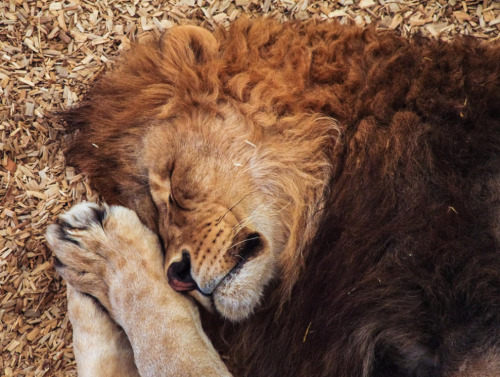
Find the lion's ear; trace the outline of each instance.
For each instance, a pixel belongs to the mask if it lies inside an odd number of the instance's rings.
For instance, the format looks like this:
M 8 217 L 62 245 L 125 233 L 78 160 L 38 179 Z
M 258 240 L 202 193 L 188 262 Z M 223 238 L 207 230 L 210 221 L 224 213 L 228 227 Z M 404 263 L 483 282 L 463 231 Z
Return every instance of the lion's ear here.
M 165 32 L 160 39 L 160 49 L 164 57 L 170 61 L 170 63 L 180 68 L 187 65 L 193 67 L 197 65 L 205 65 L 215 59 L 218 54 L 219 45 L 215 37 L 208 31 L 200 27 L 189 25 L 184 25 L 175 27 Z

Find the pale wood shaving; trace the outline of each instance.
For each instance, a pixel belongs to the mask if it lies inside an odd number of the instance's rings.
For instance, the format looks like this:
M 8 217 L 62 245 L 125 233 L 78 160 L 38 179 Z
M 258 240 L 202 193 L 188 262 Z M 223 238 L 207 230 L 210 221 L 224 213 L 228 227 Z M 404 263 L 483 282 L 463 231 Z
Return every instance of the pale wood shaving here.
M 75 376 L 75 366 L 71 344 L 71 328 L 66 313 L 64 284 L 52 267 L 51 254 L 45 245 L 44 230 L 62 211 L 82 200 L 99 200 L 85 177 L 66 165 L 63 156 L 62 126 L 50 121 L 50 113 L 77 103 L 91 84 L 121 50 L 128 49 L 132 41 L 141 38 L 147 33 L 160 33 L 179 23 L 194 23 L 211 29 L 227 25 L 241 15 L 274 17 L 280 20 L 297 19 L 336 20 L 341 23 L 354 22 L 362 26 L 375 25 L 381 29 L 393 29 L 404 35 L 411 35 L 417 32 L 437 38 L 449 39 L 452 35 L 462 34 L 490 40 L 498 39 L 500 28 L 500 3 L 492 0 L 475 1 L 443 0 L 434 1 L 366 0 L 313 1 L 303 0 L 214 0 L 142 1 L 86 0 L 54 1 L 9 0 L 0 2 L 0 348 L 0 375 L 5 376 Z

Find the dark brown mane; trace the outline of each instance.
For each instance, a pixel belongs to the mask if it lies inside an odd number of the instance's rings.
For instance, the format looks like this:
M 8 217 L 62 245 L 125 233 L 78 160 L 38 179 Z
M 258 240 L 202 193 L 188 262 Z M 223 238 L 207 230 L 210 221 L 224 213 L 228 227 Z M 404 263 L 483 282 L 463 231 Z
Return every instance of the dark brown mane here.
M 305 268 L 280 316 L 275 315 L 279 300 L 270 286 L 261 309 L 243 324 L 223 324 L 207 315 L 204 321 L 216 346 L 229 358 L 237 376 L 332 376 L 415 377 L 494 375 L 500 365 L 500 264 L 499 245 L 500 165 L 500 45 L 483 43 L 471 38 L 458 38 L 450 43 L 419 38 L 408 40 L 389 32 L 384 33 L 328 23 L 280 23 L 265 19 L 250 21 L 243 19 L 234 23 L 228 31 L 217 31 L 221 55 L 208 58 L 196 53 L 198 71 L 166 69 L 157 41 L 136 47 L 122 58 L 121 64 L 98 85 L 87 102 L 63 116 L 77 134 L 68 152 L 69 162 L 90 174 L 92 181 L 107 201 L 124 204 L 137 210 L 144 221 L 154 228 L 155 212 L 138 162 L 145 125 L 165 115 L 164 105 L 174 96 L 192 99 L 193 90 L 203 92 L 196 105 L 215 106 L 222 100 L 238 102 L 243 115 L 268 128 L 278 119 L 305 113 L 318 113 L 337 120 L 343 133 L 330 158 L 334 173 L 328 189 L 327 205 L 321 212 L 320 228 L 304 256 Z M 195 76 L 202 87 L 191 81 Z

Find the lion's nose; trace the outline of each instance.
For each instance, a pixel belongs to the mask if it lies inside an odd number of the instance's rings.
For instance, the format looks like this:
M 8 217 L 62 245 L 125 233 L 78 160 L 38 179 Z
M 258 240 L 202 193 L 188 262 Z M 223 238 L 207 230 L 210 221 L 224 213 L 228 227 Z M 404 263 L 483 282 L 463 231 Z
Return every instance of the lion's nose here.
M 170 265 L 167 271 L 167 275 L 169 283 L 172 288 L 177 291 L 189 291 L 197 289 L 197 284 L 193 279 L 190 272 L 191 268 L 190 256 L 188 252 L 184 250 L 182 253 L 182 257 L 181 261 L 175 262 Z

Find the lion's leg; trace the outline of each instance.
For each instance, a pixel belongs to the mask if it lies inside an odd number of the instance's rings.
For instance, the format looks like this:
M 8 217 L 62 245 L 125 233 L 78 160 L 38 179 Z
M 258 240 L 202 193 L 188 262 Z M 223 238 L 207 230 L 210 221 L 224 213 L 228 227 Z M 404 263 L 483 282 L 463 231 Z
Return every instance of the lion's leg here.
M 100 207 L 94 204 L 81 203 L 60 218 L 59 225 L 52 225 L 47 232 L 47 239 L 59 261 L 58 270 L 65 279 L 78 290 L 96 297 L 125 332 L 132 346 L 135 360 L 139 373 L 142 377 L 165 376 L 229 376 L 229 372 L 201 328 L 197 308 L 191 300 L 175 291 L 167 284 L 163 269 L 161 250 L 157 237 L 143 225 L 133 211 L 120 207 Z
M 73 346 L 79 377 L 140 377 L 135 365 L 132 348 L 124 332 L 92 298 L 83 294 L 68 284 L 67 288 L 68 306 L 68 314 L 73 327 Z

